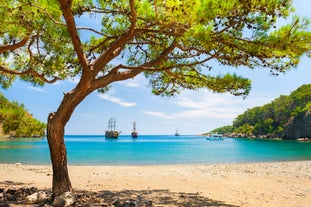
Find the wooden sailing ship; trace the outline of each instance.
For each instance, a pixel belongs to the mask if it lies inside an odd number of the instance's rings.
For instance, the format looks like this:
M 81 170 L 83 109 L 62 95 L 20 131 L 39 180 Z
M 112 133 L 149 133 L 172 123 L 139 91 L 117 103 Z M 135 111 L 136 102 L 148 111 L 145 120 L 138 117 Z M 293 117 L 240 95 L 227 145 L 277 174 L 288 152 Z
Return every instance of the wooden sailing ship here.
M 131 137 L 133 138 L 137 138 L 138 136 L 138 131 L 136 129 L 136 122 L 133 122 L 133 129 L 131 133 Z
M 117 131 L 116 128 L 116 118 L 110 118 L 108 121 L 108 128 L 105 133 L 105 137 L 108 138 L 118 138 L 118 137 L 121 132 Z

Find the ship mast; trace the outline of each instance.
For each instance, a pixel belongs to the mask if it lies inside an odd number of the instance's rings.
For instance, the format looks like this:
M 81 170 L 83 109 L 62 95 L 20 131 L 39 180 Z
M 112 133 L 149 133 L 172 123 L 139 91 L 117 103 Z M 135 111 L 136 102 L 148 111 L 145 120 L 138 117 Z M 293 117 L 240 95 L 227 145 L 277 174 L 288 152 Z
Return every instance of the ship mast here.
M 115 131 L 116 123 L 116 118 L 114 118 L 113 121 L 113 131 Z

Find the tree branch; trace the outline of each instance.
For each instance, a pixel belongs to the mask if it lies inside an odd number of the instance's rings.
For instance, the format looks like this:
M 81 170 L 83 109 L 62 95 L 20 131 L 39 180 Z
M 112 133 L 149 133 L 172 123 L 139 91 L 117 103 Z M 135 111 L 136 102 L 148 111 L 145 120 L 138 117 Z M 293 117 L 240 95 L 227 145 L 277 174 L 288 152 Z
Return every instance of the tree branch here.
M 120 64 L 112 69 L 108 74 L 104 76 L 97 79 L 96 80 L 93 85 L 93 88 L 96 89 L 103 87 L 113 82 L 129 79 L 134 77 L 142 72 L 147 70 L 152 71 L 161 71 L 171 69 L 173 68 L 167 68 L 155 69 L 154 66 L 158 64 L 165 59 L 166 59 L 168 54 L 172 51 L 173 51 L 177 44 L 177 41 L 173 41 L 171 45 L 166 49 L 155 59 L 139 66 L 127 66 Z M 126 69 L 128 70 L 122 72 L 118 72 L 119 69 Z
M 83 50 L 82 46 L 77 30 L 72 11 L 70 7 L 71 7 L 71 2 L 73 1 L 59 0 L 60 6 L 61 4 L 61 9 L 66 22 L 67 28 L 70 34 L 74 48 L 75 51 L 81 64 L 82 68 L 85 73 L 89 73 L 90 71 L 88 62 Z
M 26 37 L 20 41 L 12 45 L 3 45 L 1 46 L 0 44 L 0 54 L 5 53 L 3 52 L 15 50 L 19 48 L 24 46 L 28 41 L 30 37 L 31 36 L 28 36 Z
M 95 33 L 96 34 L 103 36 L 107 36 L 106 35 L 92 28 L 86 27 L 77 27 L 77 30 L 87 30 Z
M 43 8 L 41 7 L 36 5 L 32 5 L 32 6 L 41 10 L 41 12 L 45 13 L 49 18 L 52 22 L 58 25 L 66 26 L 67 25 L 62 22 L 57 21 L 46 9 L 47 8 Z
M 128 40 L 132 39 L 135 33 L 136 22 L 137 20 L 137 16 L 135 8 L 135 0 L 129 0 L 130 3 L 131 17 L 130 16 L 131 25 L 129 28 L 129 30 L 121 35 L 121 37 L 115 42 L 104 52 L 94 61 L 93 66 L 96 74 L 100 71 L 101 71 L 104 66 L 111 60 L 115 57 L 119 55 L 127 43 Z
M 44 77 L 44 74 L 41 74 L 36 71 L 32 69 L 29 69 L 25 71 L 21 71 L 11 70 L 6 68 L 2 66 L 0 66 L 0 71 L 8 74 L 15 75 L 32 75 L 37 78 L 38 78 L 42 81 L 48 83 L 54 83 L 59 80 L 61 80 L 61 78 L 55 77 L 52 79 L 50 79 L 50 80 Z

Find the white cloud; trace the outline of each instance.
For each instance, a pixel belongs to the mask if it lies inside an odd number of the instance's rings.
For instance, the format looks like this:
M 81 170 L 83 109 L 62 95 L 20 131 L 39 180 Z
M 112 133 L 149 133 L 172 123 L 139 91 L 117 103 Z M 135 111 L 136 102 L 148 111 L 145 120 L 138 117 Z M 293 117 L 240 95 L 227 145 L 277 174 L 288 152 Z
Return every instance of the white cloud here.
M 236 113 L 236 111 L 228 109 L 212 108 L 210 108 L 205 110 L 203 109 L 184 110 L 176 113 L 168 113 L 157 111 L 141 111 L 144 113 L 148 115 L 157 117 L 168 120 L 179 119 L 195 119 L 210 118 L 214 118 L 227 120 L 231 120 L 235 118 L 238 113 Z
M 139 75 L 134 78 L 119 82 L 119 84 L 123 85 L 127 87 L 134 88 L 145 87 L 147 84 L 147 82 L 143 75 Z
M 206 90 L 201 90 L 196 92 L 188 92 L 181 94 L 178 98 L 173 99 L 172 104 L 177 106 L 175 110 L 171 112 L 155 111 L 143 111 L 145 114 L 158 117 L 166 120 L 179 119 L 199 119 L 208 118 L 213 119 L 232 120 L 240 114 L 241 114 L 246 110 L 255 106 L 259 106 L 269 102 L 273 99 L 266 95 L 257 93 L 255 97 L 251 97 L 251 96 L 244 100 L 240 97 L 238 97 L 228 94 L 217 94 L 210 92 Z
M 81 78 L 76 76 L 72 78 L 68 78 L 68 81 L 75 84 L 79 83 L 80 79 Z
M 132 102 L 127 102 L 122 100 L 122 99 L 115 97 L 114 97 L 111 95 L 107 93 L 105 94 L 98 94 L 99 97 L 104 100 L 108 100 L 109 101 L 120 105 L 124 107 L 131 107 L 136 105 L 136 103 Z
M 41 88 L 30 86 L 28 88 L 35 91 L 45 93 L 47 92 L 45 91 Z
M 214 118 L 230 120 L 234 119 L 236 116 L 236 111 L 231 109 L 227 109 L 223 108 L 224 109 L 216 108 L 211 108 L 204 110 L 204 109 L 186 110 L 179 113 L 179 117 L 187 119 L 188 118 L 196 119 L 197 118 Z
M 187 93 L 183 94 L 179 97 L 177 97 L 175 103 L 181 107 L 199 109 L 205 109 L 216 106 L 232 105 L 232 103 L 237 101 L 232 99 L 232 94 L 231 96 L 227 94 L 217 94 L 203 90 L 202 90 L 197 92 L 191 93 Z M 239 99 L 242 100 L 242 98 Z
M 178 117 L 178 115 L 176 114 L 167 114 L 163 112 L 149 111 L 141 111 L 144 113 L 148 115 L 154 116 L 157 117 L 164 119 L 169 119 L 169 120 L 173 119 L 177 119 Z

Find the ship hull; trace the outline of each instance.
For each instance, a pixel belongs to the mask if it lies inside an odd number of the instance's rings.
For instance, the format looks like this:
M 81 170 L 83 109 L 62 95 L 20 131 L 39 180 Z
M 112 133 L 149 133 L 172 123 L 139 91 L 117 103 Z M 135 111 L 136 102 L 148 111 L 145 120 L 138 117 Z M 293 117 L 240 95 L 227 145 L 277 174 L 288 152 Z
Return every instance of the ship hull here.
M 132 138 L 137 138 L 138 136 L 138 132 L 132 132 L 131 135 Z
M 136 122 L 133 122 L 133 129 L 131 133 L 131 137 L 133 138 L 137 138 L 138 136 L 138 131 L 136 129 Z
M 121 132 L 115 131 L 106 131 L 105 136 L 105 138 L 115 139 L 118 138 L 118 137 L 120 133 Z

